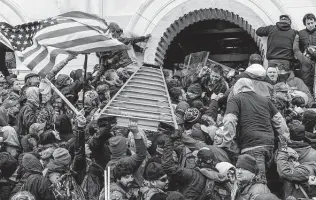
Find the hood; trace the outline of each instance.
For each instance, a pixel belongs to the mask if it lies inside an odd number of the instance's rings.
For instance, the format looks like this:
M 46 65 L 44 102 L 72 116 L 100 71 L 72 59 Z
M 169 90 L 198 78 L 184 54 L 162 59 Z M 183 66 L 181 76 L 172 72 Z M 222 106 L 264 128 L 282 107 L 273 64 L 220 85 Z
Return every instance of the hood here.
M 18 147 L 20 147 L 20 143 L 16 132 L 14 128 L 10 126 L 4 126 L 4 128 L 3 126 L 1 130 L 3 133 L 3 143 L 13 146 Z
M 293 72 L 291 71 L 289 76 L 286 82 L 288 82 L 293 79 L 295 78 L 295 76 Z
M 249 74 L 253 75 L 257 77 L 264 78 L 266 77 L 266 70 L 262 65 L 258 64 L 254 64 L 250 65 L 248 68 L 247 66 L 246 72 Z
M 70 78 L 70 76 L 63 74 L 59 74 L 57 78 L 55 83 L 57 88 L 59 89 L 65 86 L 67 86 L 67 82 Z
M 276 25 L 277 26 L 279 30 L 283 31 L 287 31 L 291 29 L 291 25 L 287 23 L 283 22 L 277 22 Z
M 40 101 L 39 98 L 39 88 L 35 87 L 29 87 L 28 89 L 27 87 L 26 94 L 27 101 L 29 101 L 33 103 L 38 106 L 40 102 L 38 101 Z
M 242 78 L 238 80 L 235 84 L 233 90 L 234 95 L 236 95 L 243 92 L 250 92 L 250 91 L 254 92 L 254 85 L 251 79 L 246 78 Z
M 266 77 L 264 77 L 256 75 L 253 74 L 248 72 L 243 72 L 245 73 L 241 73 L 237 78 L 239 80 L 241 78 L 246 78 L 254 80 L 263 81 L 267 80 L 266 79 Z
M 37 158 L 33 155 L 29 153 L 27 153 L 23 156 L 22 161 L 22 165 L 26 170 L 36 172 L 42 173 L 43 169 L 43 167 L 39 159 Z

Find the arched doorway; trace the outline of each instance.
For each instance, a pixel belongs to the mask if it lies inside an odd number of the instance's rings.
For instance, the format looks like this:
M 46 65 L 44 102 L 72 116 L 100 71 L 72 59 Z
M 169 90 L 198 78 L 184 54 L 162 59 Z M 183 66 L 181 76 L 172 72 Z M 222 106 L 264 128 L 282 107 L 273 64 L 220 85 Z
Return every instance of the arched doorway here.
M 254 30 L 261 26 L 271 25 L 277 22 L 279 15 L 286 13 L 291 14 L 283 5 L 285 3 L 280 4 L 280 0 L 268 0 L 264 1 L 256 0 L 191 0 L 147 0 L 135 13 L 125 30 L 133 35 L 142 35 L 151 34 L 152 36 L 146 45 L 146 49 L 143 58 L 145 63 L 159 64 L 156 60 L 161 59 L 158 51 L 159 45 L 162 40 L 162 37 L 166 37 L 165 33 L 171 31 L 173 35 L 173 30 L 167 30 L 176 21 L 182 17 L 188 16 L 195 11 L 202 9 L 209 8 L 220 10 L 223 9 L 228 11 L 243 19 L 244 23 L 250 25 Z M 180 26 L 184 26 L 180 29 L 182 30 L 196 22 L 188 20 Z M 263 44 L 262 49 L 266 50 L 266 38 L 261 38 L 261 44 Z M 161 55 L 163 60 L 165 55 Z M 201 17 L 201 12 L 200 15 L 194 17 Z M 254 42 L 258 42 L 255 38 Z M 259 50 L 261 50 L 261 46 L 259 46 Z M 293 26 L 295 29 L 294 22 L 293 22 Z
M 263 45 L 260 39 L 255 33 L 255 31 L 247 21 L 232 12 L 221 9 L 213 9 L 202 9 L 193 11 L 177 20 L 164 32 L 163 36 L 158 44 L 155 57 L 155 62 L 168 68 L 175 62 L 183 63 L 184 57 L 191 53 L 202 51 L 210 52 L 210 58 L 216 61 L 235 68 L 242 65 L 247 65 L 249 55 L 253 53 L 258 53 L 264 55 Z

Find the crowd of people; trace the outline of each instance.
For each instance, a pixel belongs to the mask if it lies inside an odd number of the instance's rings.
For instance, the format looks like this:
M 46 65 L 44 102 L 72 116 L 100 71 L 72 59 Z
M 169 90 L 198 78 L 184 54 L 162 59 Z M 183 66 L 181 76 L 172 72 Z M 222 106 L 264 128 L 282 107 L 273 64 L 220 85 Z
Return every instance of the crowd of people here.
M 280 21 L 274 26 L 262 27 L 257 30 L 257 36 L 268 37 L 268 46 L 266 54 L 268 61 L 267 70 L 262 65 L 262 59 L 259 54 L 250 55 L 248 67 L 231 76 L 225 76 L 222 66 L 218 65 L 184 68 L 182 64 L 175 65 L 172 70 L 163 70 L 178 128 L 171 124 L 160 122 L 156 132 L 139 129 L 136 123 L 132 123 L 127 127 L 120 127 L 113 116 L 98 117 L 103 108 L 134 72 L 123 59 L 112 59 L 123 55 L 119 52 L 99 54 L 106 62 L 93 73 L 87 73 L 85 80 L 83 70 L 74 70 L 70 75 L 60 74 L 51 81 L 81 113 L 76 116 L 58 95 L 37 74 L 31 73 L 26 76 L 24 84 L 22 88 L 18 80 L 0 78 L 0 129 L 0 200 L 65 200 L 71 199 L 106 200 L 104 184 L 104 170 L 111 168 L 110 200 L 239 200 L 310 199 L 316 196 L 316 113 L 313 109 L 314 105 L 314 75 L 316 56 L 316 17 L 312 14 L 306 14 L 303 21 L 307 28 L 299 32 L 291 29 L 291 18 L 286 15 L 280 16 Z M 112 24 L 118 39 L 123 32 L 120 28 Z M 297 58 L 301 74 L 296 74 L 293 65 Z M 146 40 L 150 36 L 126 41 L 135 43 Z

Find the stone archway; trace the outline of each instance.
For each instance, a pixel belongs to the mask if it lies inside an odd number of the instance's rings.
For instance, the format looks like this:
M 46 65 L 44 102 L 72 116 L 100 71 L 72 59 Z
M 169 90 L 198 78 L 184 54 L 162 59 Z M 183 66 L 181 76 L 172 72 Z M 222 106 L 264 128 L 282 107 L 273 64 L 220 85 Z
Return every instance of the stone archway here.
M 1 10 L 2 8 L 2 13 L 0 17 L 0 21 L 1 20 L 7 21 L 6 22 L 14 25 L 15 24 L 19 24 L 26 23 L 28 20 L 25 14 L 22 10 L 14 1 L 10 0 L 0 0 Z M 5 13 L 7 13 L 11 16 L 6 16 L 8 15 Z M 12 15 L 12 14 L 13 11 L 14 15 Z M 10 11 L 11 13 L 9 13 Z
M 163 65 L 164 60 L 165 58 L 166 52 L 174 38 L 183 30 L 187 27 L 195 23 L 207 20 L 221 20 L 229 22 L 237 25 L 249 34 L 255 42 L 259 48 L 263 57 L 264 57 L 264 53 L 263 44 L 260 38 L 256 35 L 255 31 L 249 23 L 241 17 L 227 10 L 219 9 L 214 9 L 210 8 L 208 9 L 204 9 L 196 10 L 185 15 L 181 17 L 172 24 L 166 30 L 163 34 L 156 50 L 155 59 L 156 64 Z
M 160 64 L 156 62 L 156 54 L 162 53 L 157 51 L 162 38 L 167 29 L 177 20 L 197 10 L 208 8 L 222 10 L 220 9 L 226 10 L 238 16 L 251 25 L 252 29 L 256 29 L 261 26 L 273 24 L 278 20 L 278 16 L 286 12 L 279 2 L 284 0 L 268 0 L 264 1 L 258 0 L 211 0 L 213 1 L 205 0 L 147 0 L 139 9 L 134 16 L 133 16 L 125 30 L 127 32 L 133 33 L 133 35 L 142 35 L 149 34 L 153 35 L 146 45 L 146 50 L 144 54 L 144 62 L 155 64 Z M 263 38 L 261 42 L 263 45 L 262 49 L 266 49 L 266 39 Z

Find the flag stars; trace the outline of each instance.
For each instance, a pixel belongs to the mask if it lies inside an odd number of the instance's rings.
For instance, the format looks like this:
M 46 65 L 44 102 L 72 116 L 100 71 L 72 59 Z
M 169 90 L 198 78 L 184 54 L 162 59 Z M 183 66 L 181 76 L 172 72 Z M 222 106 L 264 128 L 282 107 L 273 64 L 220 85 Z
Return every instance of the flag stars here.
M 1 28 L 2 29 L 6 28 L 5 27 L 2 23 Z
M 34 31 L 35 29 L 35 27 L 33 25 L 31 29 Z
M 22 43 L 19 41 L 17 41 L 16 44 L 20 45 Z
M 21 34 L 20 33 L 18 37 L 21 39 L 22 39 L 23 35 Z
M 16 38 L 16 37 L 13 33 L 11 36 L 12 39 Z

